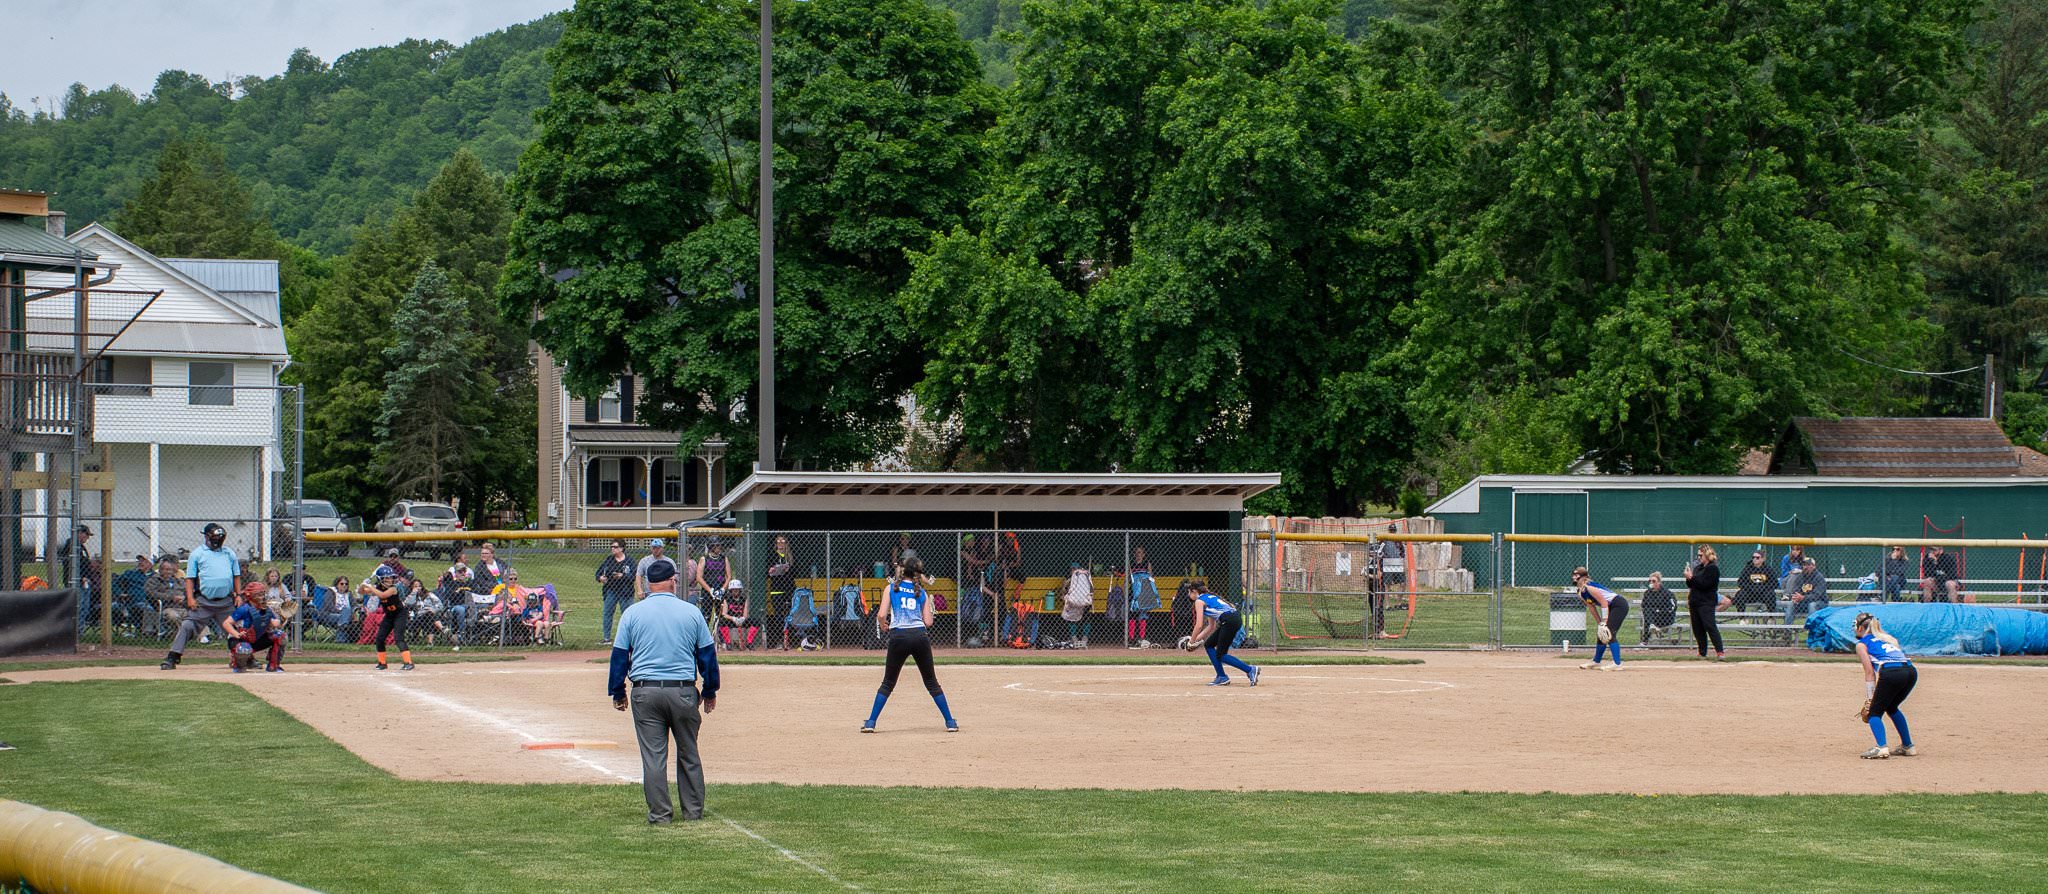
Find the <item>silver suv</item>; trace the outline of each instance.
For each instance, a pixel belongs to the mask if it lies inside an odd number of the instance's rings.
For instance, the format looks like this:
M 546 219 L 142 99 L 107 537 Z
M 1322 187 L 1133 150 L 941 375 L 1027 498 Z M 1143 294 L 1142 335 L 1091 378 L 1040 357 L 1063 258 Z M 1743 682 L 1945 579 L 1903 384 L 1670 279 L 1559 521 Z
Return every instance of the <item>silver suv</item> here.
M 274 536 L 278 542 L 289 544 L 301 529 L 308 533 L 345 532 L 349 529 L 348 523 L 340 517 L 338 511 L 330 501 L 313 499 L 283 501 Z M 318 551 L 345 557 L 349 548 L 347 543 L 308 544 L 305 552 L 310 555 Z
M 378 533 L 434 533 L 463 531 L 464 527 L 455 510 L 447 504 L 415 501 L 399 501 L 374 525 Z M 452 544 L 436 544 L 423 550 L 431 555 L 452 554 L 454 548 Z M 398 547 L 402 553 L 409 549 L 420 550 L 421 546 L 398 542 L 380 545 L 379 552 L 385 547 Z

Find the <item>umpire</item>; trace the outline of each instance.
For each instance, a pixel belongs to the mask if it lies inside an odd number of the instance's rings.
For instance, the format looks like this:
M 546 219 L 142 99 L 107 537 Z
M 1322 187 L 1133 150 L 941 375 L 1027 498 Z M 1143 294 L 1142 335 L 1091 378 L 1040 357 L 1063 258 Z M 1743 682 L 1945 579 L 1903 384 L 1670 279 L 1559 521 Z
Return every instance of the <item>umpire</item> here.
M 184 648 L 191 636 L 211 623 L 217 625 L 229 616 L 234 607 L 234 597 L 242 570 L 233 551 L 224 547 L 226 530 L 218 523 L 209 523 L 202 530 L 203 546 L 189 555 L 185 577 L 185 598 L 189 613 L 180 625 L 165 659 L 159 664 L 162 670 L 174 670 L 181 660 Z
M 621 617 L 610 660 L 608 688 L 615 710 L 628 710 L 627 680 L 633 682 L 630 703 L 643 770 L 643 786 L 650 825 L 668 824 L 673 818 L 666 767 L 671 735 L 677 747 L 678 783 L 685 821 L 703 819 L 705 784 L 696 742 L 701 720 L 697 679 L 702 678 L 702 713 L 715 711 L 719 676 L 712 636 L 700 608 L 677 597 L 675 562 L 662 557 L 646 568 L 647 597 L 628 607 Z

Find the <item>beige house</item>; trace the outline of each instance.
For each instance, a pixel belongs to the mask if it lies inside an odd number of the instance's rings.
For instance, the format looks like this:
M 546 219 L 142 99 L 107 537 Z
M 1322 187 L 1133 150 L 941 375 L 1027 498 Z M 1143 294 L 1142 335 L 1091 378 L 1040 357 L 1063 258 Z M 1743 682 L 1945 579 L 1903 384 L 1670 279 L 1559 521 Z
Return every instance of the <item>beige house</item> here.
M 707 513 L 723 495 L 724 453 L 722 445 L 706 444 L 689 456 L 679 456 L 680 436 L 635 422 L 635 396 L 642 391 L 636 376 L 626 375 L 593 401 L 571 396 L 563 385 L 563 369 L 546 351 L 534 345 L 538 403 L 538 486 L 539 526 L 544 529 L 641 529 L 662 527 Z

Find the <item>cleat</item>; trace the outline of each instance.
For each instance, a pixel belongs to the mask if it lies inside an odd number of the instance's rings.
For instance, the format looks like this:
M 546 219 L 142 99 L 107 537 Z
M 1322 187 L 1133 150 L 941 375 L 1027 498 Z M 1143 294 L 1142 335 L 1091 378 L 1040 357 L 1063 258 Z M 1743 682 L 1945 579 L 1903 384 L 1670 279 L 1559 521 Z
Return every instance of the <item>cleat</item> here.
M 1579 665 L 1580 669 L 1593 670 L 1598 669 L 1601 665 L 1601 663 L 1597 661 L 1587 661 Z
M 1215 686 L 1226 686 L 1231 685 L 1231 681 L 1226 677 L 1218 677 L 1206 685 Z
M 375 665 L 375 669 L 380 670 L 388 670 L 388 663 L 380 662 Z
M 176 669 L 177 665 L 175 661 L 166 660 L 160 663 L 159 668 L 161 670 L 167 671 Z
M 956 733 L 960 731 L 960 728 L 957 721 L 949 721 L 946 725 L 946 731 L 950 733 Z
M 245 673 L 245 669 L 239 666 L 231 666 L 231 672 L 237 674 Z
M 1917 756 L 1917 747 L 1908 745 L 1910 746 L 1893 746 L 1890 751 L 1891 756 L 1898 757 L 1912 757 Z
M 1613 664 L 1601 665 L 1599 669 L 1606 671 L 1618 671 L 1622 670 L 1622 665 L 1618 663 Z
M 1261 671 L 1257 666 L 1253 666 L 1248 674 L 1249 685 L 1256 687 L 1258 683 Z
M 876 732 L 875 726 L 871 723 L 864 723 L 859 731 L 862 733 L 871 734 Z
M 406 671 L 410 671 L 414 670 L 415 664 L 408 662 L 401 665 L 401 670 Z
M 266 668 L 265 673 L 279 673 L 283 672 L 283 668 L 279 667 L 275 667 L 271 668 Z
M 1884 746 L 1876 746 L 1862 753 L 1860 757 L 1864 759 L 1880 760 L 1889 758 L 1891 754 L 1890 750 Z

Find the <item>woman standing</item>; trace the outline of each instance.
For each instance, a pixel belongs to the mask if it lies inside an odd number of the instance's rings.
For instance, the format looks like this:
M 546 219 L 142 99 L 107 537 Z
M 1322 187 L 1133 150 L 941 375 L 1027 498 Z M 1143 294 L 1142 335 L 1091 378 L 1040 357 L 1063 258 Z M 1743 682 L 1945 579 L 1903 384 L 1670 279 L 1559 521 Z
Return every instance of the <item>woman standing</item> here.
M 959 732 L 959 726 L 951 714 L 946 697 L 936 678 L 934 661 L 927 632 L 932 622 L 933 604 L 925 586 L 928 582 L 921 559 L 914 556 L 906 559 L 889 587 L 880 612 L 881 625 L 888 631 L 885 673 L 872 706 L 871 713 L 861 728 L 862 733 L 874 733 L 876 723 L 896 683 L 906 658 L 914 660 L 925 686 L 939 709 L 948 732 Z
M 1620 645 L 1617 638 L 1623 621 L 1627 618 L 1629 606 L 1628 600 L 1610 588 L 1591 582 L 1588 570 L 1582 566 L 1572 571 L 1572 581 L 1582 601 L 1597 614 L 1598 624 L 1595 629 L 1597 642 L 1593 660 L 1580 665 L 1585 669 L 1606 669 L 1617 670 L 1621 668 Z M 1601 665 L 1602 653 L 1611 648 L 1613 657 L 1612 665 Z
M 1209 685 L 1214 686 L 1230 685 L 1230 681 L 1224 669 L 1225 665 L 1239 669 L 1247 675 L 1249 685 L 1256 686 L 1260 675 L 1260 669 L 1228 654 L 1242 626 L 1241 616 L 1233 605 L 1209 591 L 1205 581 L 1196 580 L 1189 586 L 1192 602 L 1201 609 L 1195 629 L 1186 641 L 1186 647 L 1190 652 L 1199 646 L 1205 647 L 1216 675 Z
M 1709 545 L 1700 545 L 1695 560 L 1686 567 L 1685 574 L 1688 590 L 1687 606 L 1692 634 L 1700 658 L 1705 659 L 1710 638 L 1716 662 L 1725 660 L 1724 646 L 1715 613 L 1725 604 L 1718 593 L 1720 577 L 1716 551 Z
M 1857 615 L 1854 622 L 1857 654 L 1864 673 L 1868 698 L 1860 716 L 1867 721 L 1876 745 L 1859 756 L 1865 759 L 1885 759 L 1892 756 L 1912 757 L 1918 754 L 1900 706 L 1917 684 L 1917 670 L 1904 653 L 1896 638 L 1886 633 L 1875 616 L 1865 612 Z M 1888 749 L 1883 721 L 1886 716 L 1890 718 L 1899 735 L 1900 746 Z

